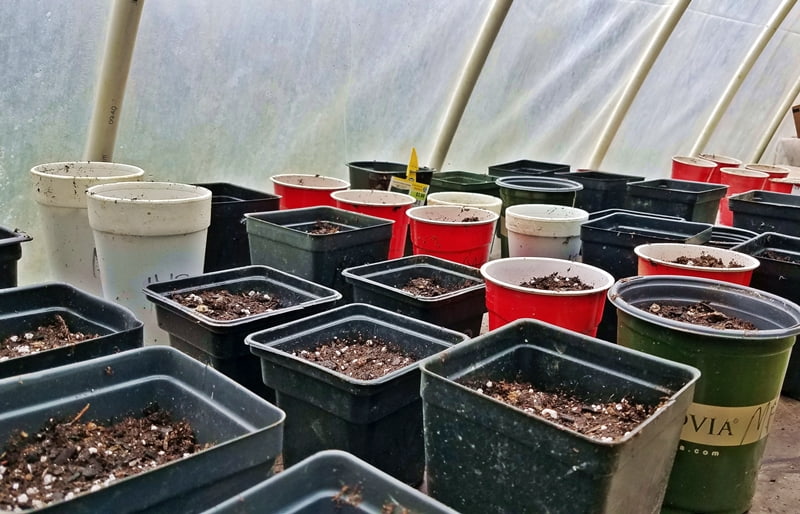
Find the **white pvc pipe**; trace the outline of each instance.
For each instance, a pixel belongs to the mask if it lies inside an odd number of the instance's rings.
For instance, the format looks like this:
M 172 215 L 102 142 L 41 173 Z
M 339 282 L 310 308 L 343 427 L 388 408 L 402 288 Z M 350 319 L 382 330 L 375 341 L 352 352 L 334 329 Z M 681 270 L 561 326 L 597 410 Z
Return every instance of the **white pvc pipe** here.
M 717 103 L 694 145 L 688 155 L 696 155 L 702 152 L 731 102 L 744 80 L 751 70 L 754 64 L 785 18 L 795 5 L 798 0 L 784 0 L 765 26 L 751 47 Z
M 631 77 L 621 94 L 603 129 L 590 159 L 588 169 L 598 169 L 606 155 L 609 148 L 643 83 L 650 72 L 655 61 L 660 54 L 669 38 L 692 0 L 675 0 L 652 39 Z
M 104 161 L 108 162 L 112 161 L 114 147 L 124 94 L 139 23 L 145 0 L 115 0 L 111 12 L 101 69 L 96 87 L 94 105 L 84 157 L 88 161 Z
M 469 57 L 462 70 L 460 77 L 453 93 L 435 143 L 430 165 L 435 170 L 441 170 L 456 131 L 475 85 L 498 33 L 514 0 L 495 0 L 482 26 Z
M 752 156 L 748 161 L 756 163 L 760 161 L 767 147 L 774 137 L 779 127 L 799 95 L 800 95 L 800 76 L 793 87 L 785 97 L 779 106 L 757 146 Z

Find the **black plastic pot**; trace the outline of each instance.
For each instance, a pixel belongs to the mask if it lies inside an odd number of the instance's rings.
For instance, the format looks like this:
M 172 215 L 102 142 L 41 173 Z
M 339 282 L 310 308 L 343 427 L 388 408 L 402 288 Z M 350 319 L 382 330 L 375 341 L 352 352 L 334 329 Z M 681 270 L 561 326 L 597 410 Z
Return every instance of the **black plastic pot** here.
M 349 171 L 349 181 L 351 185 L 351 189 L 367 189 L 388 190 L 392 175 L 403 179 L 406 176 L 407 164 L 389 162 L 373 161 L 355 161 L 347 164 Z M 427 168 L 422 168 L 417 171 L 416 181 L 430 185 L 434 170 Z
M 754 256 L 760 261 L 760 266 L 754 270 L 751 282 L 752 287 L 775 294 L 795 303 L 800 303 L 800 238 L 777 233 L 767 232 L 736 246 L 732 250 Z M 800 400 L 800 351 L 795 347 L 792 351 L 782 389 L 782 393 L 793 398 Z
M 791 236 L 800 236 L 800 196 L 796 195 L 766 191 L 750 191 L 729 197 L 728 202 L 729 207 L 733 214 L 733 223 L 735 227 L 753 231 L 758 233 L 771 232 L 780 233 Z
M 352 285 L 354 302 L 369 304 L 406 315 L 410 317 L 464 333 L 471 337 L 477 336 L 480 332 L 485 306 L 485 286 L 484 281 L 478 269 L 436 257 L 424 255 L 417 255 L 347 269 L 342 272 L 345 279 Z M 467 284 L 464 288 L 445 294 L 433 297 L 414 296 L 401 289 L 409 280 L 420 277 L 434 279 L 444 287 Z
M 333 290 L 266 266 L 251 265 L 244 267 L 147 285 L 144 290 L 146 298 L 155 304 L 156 315 L 159 327 L 168 332 L 170 345 L 216 369 L 269 401 L 274 401 L 274 391 L 266 387 L 261 379 L 260 362 L 250 351 L 244 340 L 249 333 L 277 325 L 328 309 L 332 304 L 341 298 L 341 294 Z M 214 320 L 186 307 L 170 298 L 175 293 L 184 294 L 216 289 L 225 289 L 233 293 L 253 291 L 267 293 L 281 301 L 281 307 L 273 311 L 229 321 Z
M 577 192 L 574 207 L 591 212 L 615 208 L 624 208 L 627 194 L 627 184 L 631 182 L 644 181 L 645 177 L 618 174 L 589 170 L 579 170 L 571 173 L 557 174 L 557 176 L 577 182 L 583 185 L 583 189 Z
M 21 258 L 22 252 L 21 243 L 33 240 L 30 236 L 17 230 L 11 230 L 4 227 L 0 227 L 0 288 L 17 287 L 17 261 Z
M 711 237 L 704 245 L 729 249 L 735 246 L 743 243 L 757 236 L 758 234 L 749 230 L 721 225 L 713 225 Z
M 673 242 L 691 244 L 703 244 L 710 239 L 713 225 L 642 215 L 630 214 L 622 212 L 591 220 L 581 225 L 582 262 L 601 268 L 612 274 L 616 280 L 637 275 L 637 257 L 634 252 L 634 247 L 648 243 Z M 607 303 L 596 335 L 600 338 L 612 342 L 616 341 L 616 309 Z
M 683 218 L 677 216 L 673 216 L 655 213 L 651 213 L 618 208 L 613 208 L 592 212 L 589 213 L 589 220 L 595 219 L 618 213 L 652 217 L 666 219 L 685 221 Z
M 651 513 L 659 511 L 686 411 L 690 404 L 699 372 L 694 368 L 627 349 L 534 320 L 519 320 L 425 360 L 421 365 L 428 494 L 463 513 L 512 513 L 535 512 L 564 513 Z M 537 389 L 573 394 L 588 404 L 624 399 L 654 406 L 666 397 L 664 406 L 620 439 L 607 442 L 594 439 L 563 426 L 495 400 L 458 382 L 472 379 L 483 381 L 518 380 L 529 382 Z
M 0 437 L 4 442 L 20 430 L 35 434 L 49 419 L 72 419 L 88 404 L 81 421 L 113 421 L 139 412 L 154 401 L 176 419 L 185 419 L 193 428 L 200 443 L 215 443 L 210 448 L 131 477 L 115 481 L 97 491 L 78 495 L 73 499 L 54 505 L 49 511 L 130 513 L 135 512 L 192 513 L 217 505 L 230 496 L 231 488 L 243 489 L 262 481 L 273 473 L 273 466 L 281 451 L 283 412 L 213 370 L 171 348 L 155 346 L 137 349 L 35 373 L 0 380 L 0 403 L 4 406 L 0 418 Z
M 403 513 L 448 514 L 457 514 L 455 511 L 348 453 L 336 450 L 326 450 L 312 456 L 270 479 L 239 494 L 210 510 L 205 514 L 239 514 L 246 512 L 297 514 L 399 514 Z
M 677 216 L 691 221 L 714 224 L 716 218 L 720 201 L 725 195 L 727 189 L 726 185 L 670 179 L 658 179 L 631 183 L 627 184 L 628 192 L 625 205 L 627 209 Z
M 246 227 L 249 238 L 252 263 L 270 266 L 342 292 L 344 301 L 349 301 L 352 295 L 350 287 L 341 275 L 342 269 L 387 259 L 392 232 L 393 221 L 331 207 L 316 207 L 259 213 L 246 214 Z M 310 234 L 307 230 L 319 220 L 339 225 L 343 231 L 337 233 L 321 235 Z
M 278 210 L 280 196 L 246 188 L 228 183 L 204 183 L 195 185 L 207 188 L 212 192 L 211 222 L 208 229 L 204 273 L 250 265 L 250 258 L 247 234 L 244 223 L 244 214 L 250 212 L 260 212 Z
M 465 171 L 451 171 L 447 172 L 436 172 L 431 179 L 429 193 L 452 191 L 488 194 L 499 198 L 499 189 L 495 182 L 497 177 L 491 175 L 467 172 Z
M 365 334 L 390 342 L 424 359 L 466 339 L 465 335 L 366 304 L 350 304 L 329 311 L 248 335 L 246 341 L 261 359 L 264 384 L 276 390 L 277 405 L 287 413 L 284 447 L 284 462 L 290 466 L 321 450 L 338 449 L 349 452 L 405 483 L 419 484 L 423 479 L 424 460 L 421 405 L 419 395 L 419 370 L 417 361 L 375 380 L 357 380 L 306 360 L 296 354 L 304 350 L 309 351 L 338 337 L 343 339 Z
M 99 337 L 74 344 L 13 358 L 0 362 L 0 377 L 4 378 L 86 360 L 143 346 L 143 324 L 127 309 L 117 304 L 89 294 L 68 284 L 55 282 L 0 290 L 0 340 L 32 330 L 44 324 L 52 323 L 59 314 L 72 332 L 97 333 Z
M 511 162 L 492 165 L 488 167 L 489 174 L 497 177 L 518 176 L 525 175 L 529 176 L 534 175 L 552 175 L 556 173 L 569 172 L 571 167 L 567 164 L 554 163 L 537 161 L 523 159 Z

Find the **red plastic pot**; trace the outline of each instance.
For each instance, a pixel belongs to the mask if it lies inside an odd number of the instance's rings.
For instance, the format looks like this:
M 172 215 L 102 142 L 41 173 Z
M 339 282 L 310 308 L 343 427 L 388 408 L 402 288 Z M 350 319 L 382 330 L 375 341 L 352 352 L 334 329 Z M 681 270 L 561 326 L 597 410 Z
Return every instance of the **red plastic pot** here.
M 800 177 L 788 177 L 784 178 L 771 178 L 767 180 L 766 189 L 769 191 L 788 194 L 800 194 Z
M 386 219 L 393 220 L 392 235 L 387 259 L 394 259 L 403 257 L 404 253 L 408 223 L 407 211 L 416 201 L 409 195 L 401 193 L 385 191 L 364 189 L 355 189 L 332 192 L 330 196 L 334 199 L 338 208 Z
M 655 243 L 640 245 L 633 249 L 638 258 L 638 275 L 679 275 L 713 279 L 741 285 L 749 286 L 754 270 L 759 266 L 760 262 L 757 258 L 738 252 L 720 248 L 706 246 L 674 243 Z M 683 256 L 690 258 L 699 257 L 703 255 L 708 255 L 719 258 L 726 264 L 733 262 L 741 266 L 734 268 L 719 268 L 698 266 L 689 264 L 679 264 L 671 261 Z
M 739 167 L 743 164 L 741 160 L 733 157 L 715 154 L 700 154 L 699 157 L 716 163 L 717 165 L 709 177 L 708 182 L 711 183 L 721 183 L 721 169 L 725 167 Z
M 430 205 L 410 208 L 406 213 L 410 221 L 411 238 L 414 255 L 429 255 L 478 268 L 488 260 L 496 226 L 499 216 L 495 213 L 484 209 L 445 205 Z
M 605 307 L 606 292 L 614 283 L 613 276 L 599 268 L 585 264 L 559 259 L 539 257 L 517 257 L 493 260 L 483 265 L 480 270 L 486 285 L 486 305 L 488 313 L 489 330 L 493 330 L 518 319 L 531 318 L 554 324 L 560 327 L 591 336 L 595 336 Z M 581 291 L 551 291 L 526 287 L 519 285 L 534 278 L 550 275 L 555 272 L 566 277 L 576 276 L 583 282 L 590 285 L 592 289 Z
M 763 172 L 768 174 L 769 176 L 768 180 L 773 179 L 777 179 L 789 177 L 790 169 L 781 166 L 762 164 L 748 164 L 743 168 L 751 170 Z
M 768 173 L 742 168 L 733 168 L 725 167 L 721 169 L 721 179 L 720 183 L 728 185 L 726 197 L 721 200 L 719 210 L 719 224 L 727 226 L 732 226 L 733 216 L 728 206 L 728 198 L 733 195 L 753 190 L 760 190 L 766 188 L 766 182 L 769 177 Z
M 684 180 L 702 182 L 708 182 L 711 174 L 718 165 L 714 162 L 703 158 L 684 156 L 674 156 L 672 160 L 671 179 Z
M 351 185 L 345 180 L 317 175 L 305 174 L 283 174 L 270 177 L 274 187 L 275 194 L 280 195 L 279 209 L 284 210 L 298 208 L 321 206 L 327 206 L 336 207 L 336 201 L 330 197 L 331 192 L 348 189 Z

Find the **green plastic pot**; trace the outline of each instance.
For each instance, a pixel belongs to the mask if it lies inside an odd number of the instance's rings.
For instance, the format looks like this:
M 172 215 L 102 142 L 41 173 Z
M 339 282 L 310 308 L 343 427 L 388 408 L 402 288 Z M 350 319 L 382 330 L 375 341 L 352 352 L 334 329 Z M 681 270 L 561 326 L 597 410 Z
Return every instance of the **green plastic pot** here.
M 431 496 L 465 514 L 553 513 L 656 513 L 660 508 L 686 409 L 690 405 L 698 370 L 531 319 L 523 319 L 460 344 L 425 360 L 420 366 L 428 492 Z M 462 380 L 526 380 L 540 390 L 569 392 L 585 402 L 612 401 L 624 397 L 639 404 L 654 405 L 667 398 L 662 407 L 620 439 L 604 442 L 496 400 L 458 382 Z
M 662 511 L 673 513 L 743 513 L 750 507 L 757 481 L 758 471 L 792 347 L 800 330 L 800 306 L 780 297 L 751 288 L 719 281 L 692 277 L 664 276 L 643 276 L 620 280 L 610 289 L 608 295 L 618 312 L 617 342 L 624 346 L 696 367 L 702 372 L 684 424 Z M 759 330 L 720 330 L 662 318 L 645 310 L 654 302 L 681 305 L 693 304 L 700 301 L 706 302 L 721 312 L 752 322 Z

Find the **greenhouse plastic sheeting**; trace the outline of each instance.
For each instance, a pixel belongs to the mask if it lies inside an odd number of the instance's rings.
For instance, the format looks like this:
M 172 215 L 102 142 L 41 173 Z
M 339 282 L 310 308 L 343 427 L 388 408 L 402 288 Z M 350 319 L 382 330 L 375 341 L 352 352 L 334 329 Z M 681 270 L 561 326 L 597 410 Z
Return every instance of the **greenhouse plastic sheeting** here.
M 240 0 L 232 3 L 203 0 L 145 1 L 112 160 L 142 166 L 149 178 L 193 183 L 226 181 L 270 191 L 268 176 L 291 171 L 347 177 L 346 162 L 357 160 L 405 161 L 414 145 L 423 166 L 431 156 L 453 90 L 492 2 L 471 0 L 311 1 Z M 587 166 L 607 117 L 671 3 L 664 1 L 517 0 L 513 3 L 473 91 L 442 169 L 484 172 L 490 164 L 522 159 L 570 163 L 574 169 Z M 21 263 L 21 282 L 42 281 L 47 275 L 27 171 L 38 163 L 82 159 L 112 1 L 50 1 L 0 3 L 0 41 L 4 65 L 0 80 L 0 196 L 5 207 L 3 225 L 25 228 L 34 238 Z M 734 73 L 781 1 L 723 2 L 696 0 L 690 4 L 644 82 L 599 169 L 658 178 L 668 175 L 671 156 L 689 152 Z M 775 113 L 798 79 L 800 6 L 794 7 L 745 79 L 704 150 L 749 159 Z M 776 139 L 795 135 L 788 111 L 761 162 L 772 162 Z

